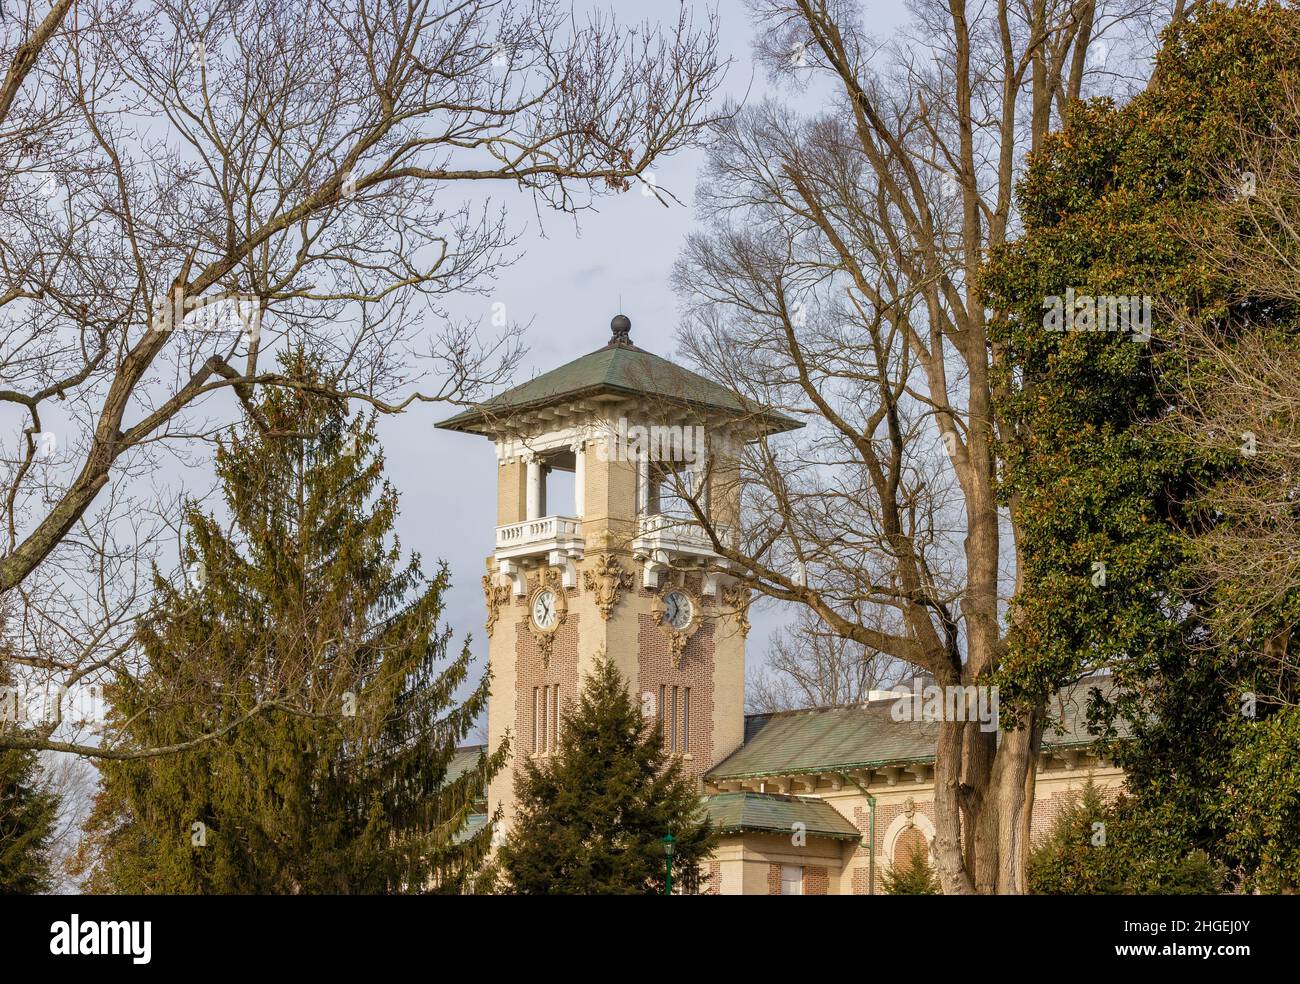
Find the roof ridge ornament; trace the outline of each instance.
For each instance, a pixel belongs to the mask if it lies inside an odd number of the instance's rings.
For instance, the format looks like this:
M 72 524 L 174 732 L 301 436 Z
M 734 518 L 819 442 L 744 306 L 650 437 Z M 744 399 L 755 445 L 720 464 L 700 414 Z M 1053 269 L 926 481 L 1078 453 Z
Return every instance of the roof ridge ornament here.
M 630 335 L 631 322 L 629 318 L 622 314 L 618 314 L 611 320 L 611 336 L 609 346 L 617 346 L 624 347 L 631 346 Z

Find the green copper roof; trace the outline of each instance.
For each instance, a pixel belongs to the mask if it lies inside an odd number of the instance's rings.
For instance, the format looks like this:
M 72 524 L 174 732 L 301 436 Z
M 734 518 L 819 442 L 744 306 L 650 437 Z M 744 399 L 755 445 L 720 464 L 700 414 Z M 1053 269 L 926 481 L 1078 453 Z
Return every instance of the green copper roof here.
M 787 711 L 772 714 L 747 716 L 744 745 L 707 774 L 710 781 L 845 770 L 933 762 L 938 723 L 923 721 L 895 721 L 891 713 L 896 700 L 889 698 L 850 706 Z M 1044 731 L 1043 747 L 1058 748 L 1089 744 L 1093 740 L 1086 729 L 1086 710 L 1089 692 L 1094 687 L 1108 692 L 1113 684 L 1109 677 L 1094 677 L 1060 690 L 1048 704 L 1049 724 Z
M 458 845 L 467 841 L 480 831 L 488 822 L 488 814 L 470 814 L 465 825 L 453 838 L 453 843 Z
M 708 773 L 710 780 L 882 766 L 892 764 L 932 760 L 938 725 L 930 723 L 895 722 L 891 716 L 892 699 L 859 705 L 792 711 L 752 716 L 747 722 L 747 743 Z
M 437 424 L 439 428 L 476 432 L 494 417 L 559 402 L 605 393 L 657 398 L 673 404 L 754 417 L 758 428 L 768 432 L 789 430 L 802 426 L 800 422 L 758 404 L 717 383 L 633 345 L 623 335 L 597 350 L 541 375 Z
M 824 800 L 800 796 L 745 792 L 728 792 L 705 797 L 705 809 L 714 827 L 722 833 L 753 832 L 774 832 L 788 834 L 800 824 L 808 836 L 858 841 L 862 835 L 855 825 Z
M 482 745 L 472 745 L 457 748 L 448 766 L 444 782 L 451 783 L 477 765 L 479 760 L 485 752 L 486 746 Z

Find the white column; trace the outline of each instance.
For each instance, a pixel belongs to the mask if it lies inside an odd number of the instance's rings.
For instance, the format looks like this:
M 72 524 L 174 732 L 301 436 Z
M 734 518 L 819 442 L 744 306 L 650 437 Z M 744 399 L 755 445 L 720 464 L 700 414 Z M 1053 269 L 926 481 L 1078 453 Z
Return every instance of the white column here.
M 579 441 L 573 447 L 575 455 L 574 503 L 575 517 L 580 520 L 583 518 L 585 509 L 585 441 Z
M 534 520 L 540 518 L 542 491 L 542 468 L 540 460 L 535 456 L 530 456 L 527 460 L 526 520 Z
M 650 501 L 650 463 L 648 454 L 638 454 L 636 461 L 637 481 L 637 514 L 648 514 Z

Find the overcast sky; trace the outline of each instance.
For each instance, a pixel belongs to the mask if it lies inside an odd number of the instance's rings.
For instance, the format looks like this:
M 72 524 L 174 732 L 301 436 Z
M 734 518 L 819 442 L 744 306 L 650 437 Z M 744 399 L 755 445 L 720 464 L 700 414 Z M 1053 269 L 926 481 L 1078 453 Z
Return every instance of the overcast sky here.
M 530 198 L 495 189 L 492 198 L 509 206 L 522 235 L 523 258 L 503 272 L 496 288 L 486 297 L 451 298 L 446 305 L 454 316 L 481 317 L 488 332 L 493 303 L 504 302 L 509 319 L 531 325 L 525 340 L 529 351 L 515 379 L 516 384 L 603 346 L 609 340 L 609 321 L 620 309 L 631 319 L 634 344 L 674 360 L 678 302 L 669 285 L 669 273 L 688 233 L 695 227 L 694 190 L 705 155 L 691 150 L 654 168 L 655 182 L 671 190 L 683 203 L 667 208 L 635 187 L 629 192 L 597 201 L 596 211 L 583 213 L 575 229 L 573 218 L 555 213 L 542 214 L 540 227 Z M 455 408 L 418 404 L 403 414 L 380 421 L 389 477 L 401 495 L 402 512 L 397 527 L 405 548 L 420 552 L 429 572 L 439 558 L 449 562 L 454 581 L 447 614 L 459 636 L 472 631 L 480 666 L 485 666 L 484 606 L 479 579 L 494 542 L 496 461 L 492 443 L 485 438 L 436 430 L 433 423 L 453 414 Z M 721 0 L 719 11 L 724 55 L 734 59 L 724 90 L 729 97 L 752 101 L 770 94 L 764 76 L 753 68 L 750 46 L 754 30 L 742 0 Z M 656 17 L 671 26 L 679 6 L 677 0 L 621 1 L 612 5 L 621 22 Z M 749 639 L 749 662 L 761 659 L 771 629 L 784 618 L 779 610 L 755 605 Z M 903 0 L 873 0 L 872 30 L 883 34 L 904 21 Z

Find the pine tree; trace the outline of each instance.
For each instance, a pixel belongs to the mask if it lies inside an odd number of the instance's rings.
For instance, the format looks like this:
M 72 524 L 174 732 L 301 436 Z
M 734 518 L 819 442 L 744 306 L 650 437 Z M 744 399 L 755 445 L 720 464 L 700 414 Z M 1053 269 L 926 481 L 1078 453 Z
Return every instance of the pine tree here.
M 925 853 L 919 850 L 912 852 L 905 863 L 891 868 L 883 873 L 882 886 L 885 895 L 932 895 L 939 894 L 940 888 L 937 877 Z
M 371 893 L 466 889 L 487 852 L 491 823 L 469 837 L 459 836 L 505 753 L 500 748 L 462 776 L 447 778 L 452 755 L 487 704 L 487 678 L 456 702 L 471 665 L 468 643 L 450 659 L 450 628 L 439 629 L 449 579 L 445 566 L 427 580 L 415 555 L 404 566 L 393 528 L 398 506 L 395 490 L 382 479 L 383 461 L 371 419 L 348 418 L 344 405 L 298 388 L 270 391 L 244 428 L 218 449 L 216 467 L 230 520 L 227 526 L 193 506 L 188 513 L 188 579 L 179 588 L 156 576 L 154 609 L 139 635 L 146 671 L 120 680 L 108 691 L 117 728 L 140 745 L 167 745 L 217 731 L 220 736 L 184 752 L 148 760 L 103 763 L 103 789 L 90 822 L 99 864 L 89 884 L 101 890 L 183 893 Z M 285 373 L 312 382 L 313 363 L 301 354 L 285 362 Z
M 664 750 L 661 732 L 645 723 L 616 666 L 600 656 L 572 712 L 564 720 L 557 755 L 541 765 L 527 759 L 516 777 L 517 817 L 499 859 L 513 891 L 522 894 L 664 894 L 666 870 L 663 838 L 671 833 L 675 839 L 674 883 L 686 884 L 711 853 L 717 838 L 703 813 L 698 786 Z
M 49 849 L 60 805 L 60 797 L 46 786 L 37 752 L 21 749 L 0 750 L 0 895 L 35 894 L 49 891 L 53 884 Z M 6 693 L 11 678 L 0 663 L 0 695 Z M 12 721 L 6 724 L 4 706 L 0 702 L 0 727 L 13 727 Z

